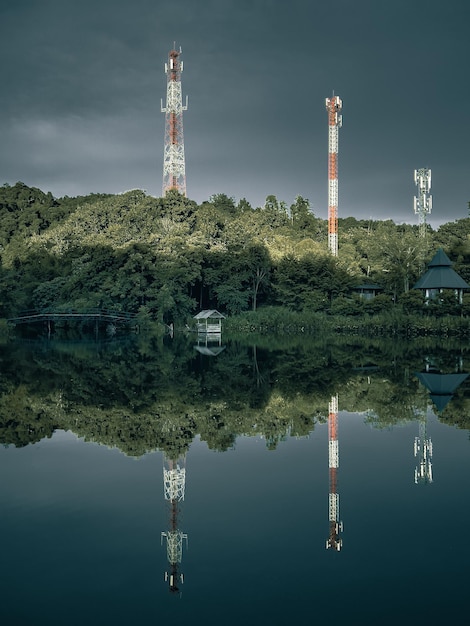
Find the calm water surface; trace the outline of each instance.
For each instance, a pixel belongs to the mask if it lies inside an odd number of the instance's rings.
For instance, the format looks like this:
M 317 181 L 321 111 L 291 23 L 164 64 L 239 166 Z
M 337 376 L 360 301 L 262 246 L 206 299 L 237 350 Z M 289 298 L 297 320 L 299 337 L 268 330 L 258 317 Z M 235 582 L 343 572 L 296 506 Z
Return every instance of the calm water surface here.
M 468 431 L 442 422 L 430 400 L 418 419 L 381 429 L 370 426 L 365 413 L 347 410 L 339 387 L 337 413 L 339 452 L 336 492 L 339 496 L 342 550 L 325 549 L 329 531 L 328 420 L 320 420 L 306 437 L 287 436 L 271 451 L 262 435 L 236 437 L 235 445 L 223 452 L 213 450 L 197 435 L 179 465 L 185 467 L 184 496 L 175 504 L 165 498 L 163 468 L 168 456 L 158 449 L 133 459 L 118 449 L 80 438 L 70 429 L 55 428 L 51 436 L 23 446 L 6 445 L 0 448 L 0 533 L 3 540 L 1 577 L 2 601 L 2 624 L 54 626 L 176 623 L 211 624 L 467 624 L 470 546 L 466 536 L 470 523 L 470 444 Z M 178 592 L 170 593 L 167 543 L 173 528 L 179 530 L 182 550 L 178 571 Z M 422 456 L 414 450 L 416 436 L 421 444 L 432 441 L 432 481 L 414 477 Z

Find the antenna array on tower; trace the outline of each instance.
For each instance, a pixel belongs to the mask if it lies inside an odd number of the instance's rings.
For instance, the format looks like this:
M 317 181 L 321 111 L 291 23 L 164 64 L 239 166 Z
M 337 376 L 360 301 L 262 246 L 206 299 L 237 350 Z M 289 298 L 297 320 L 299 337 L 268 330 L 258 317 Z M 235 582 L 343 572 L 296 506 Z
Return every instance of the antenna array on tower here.
M 414 171 L 414 179 L 415 183 L 418 188 L 418 196 L 414 196 L 414 211 L 419 217 L 419 231 L 421 236 L 424 237 L 426 233 L 426 215 L 432 211 L 432 197 L 429 193 L 431 188 L 431 169 L 422 168 Z

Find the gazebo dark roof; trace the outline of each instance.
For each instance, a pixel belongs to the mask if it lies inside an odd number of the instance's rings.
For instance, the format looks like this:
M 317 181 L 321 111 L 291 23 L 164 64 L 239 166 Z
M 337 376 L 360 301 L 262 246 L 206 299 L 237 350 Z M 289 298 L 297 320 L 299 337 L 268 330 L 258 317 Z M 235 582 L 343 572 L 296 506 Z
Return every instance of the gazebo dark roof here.
M 415 289 L 469 289 L 470 287 L 452 268 L 452 263 L 441 247 L 436 253 L 428 265 L 428 269 L 413 287 Z
M 469 374 L 465 373 L 444 374 L 432 372 L 420 372 L 415 374 L 420 381 L 430 392 L 430 397 L 438 410 L 441 412 L 452 398 L 455 391 L 466 379 Z

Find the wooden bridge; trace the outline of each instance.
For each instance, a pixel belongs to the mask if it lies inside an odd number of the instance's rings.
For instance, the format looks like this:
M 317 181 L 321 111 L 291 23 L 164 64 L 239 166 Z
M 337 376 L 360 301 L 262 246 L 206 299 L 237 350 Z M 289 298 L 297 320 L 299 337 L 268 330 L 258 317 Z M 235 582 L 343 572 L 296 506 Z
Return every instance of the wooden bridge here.
M 135 318 L 135 314 L 127 312 L 104 309 L 92 309 L 87 311 L 65 310 L 58 311 L 50 310 L 31 310 L 22 312 L 15 317 L 10 318 L 6 321 L 12 325 L 37 323 L 42 322 L 51 322 L 72 320 L 79 321 L 85 321 L 106 322 L 116 324 L 130 324 Z

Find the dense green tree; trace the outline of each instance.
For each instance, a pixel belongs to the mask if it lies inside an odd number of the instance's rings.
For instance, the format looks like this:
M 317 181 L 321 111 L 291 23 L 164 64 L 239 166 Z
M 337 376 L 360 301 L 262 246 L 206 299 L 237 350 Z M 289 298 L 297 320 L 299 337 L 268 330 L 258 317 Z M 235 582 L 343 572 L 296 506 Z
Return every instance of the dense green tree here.
M 213 204 L 213 205 L 217 211 L 221 211 L 229 215 L 235 215 L 236 209 L 235 201 L 233 197 L 229 197 L 223 193 L 213 194 L 209 199 L 209 202 Z
M 277 228 L 287 225 L 289 220 L 287 213 L 287 208 L 285 202 L 277 200 L 276 196 L 270 194 L 266 199 L 264 207 L 256 210 L 262 212 L 263 217 L 262 218 L 264 222 L 270 229 Z
M 315 219 L 310 210 L 310 202 L 299 195 L 295 198 L 295 202 L 290 207 L 290 215 L 293 227 L 298 230 L 313 229 L 315 225 Z
M 265 247 L 258 245 L 254 245 L 246 250 L 246 256 L 249 275 L 250 273 L 251 287 L 252 310 L 255 311 L 257 309 L 258 297 L 262 286 L 268 283 L 271 270 L 271 262 L 267 251 Z
M 371 277 L 384 286 L 395 296 L 399 293 L 407 292 L 416 280 L 423 269 L 423 246 L 427 244 L 419 236 L 418 231 L 405 226 L 396 227 L 392 222 L 385 222 L 376 228 L 368 239 L 369 260 L 372 266 Z
M 281 260 L 274 269 L 273 282 L 277 302 L 294 310 L 324 310 L 328 308 L 332 297 L 348 291 L 352 283 L 351 277 L 341 269 L 335 258 L 328 255 L 320 256 L 309 254 L 299 259 L 289 256 Z
M 247 198 L 241 198 L 238 203 L 237 207 L 237 211 L 241 213 L 247 212 L 251 212 L 253 210 L 251 204 L 245 199 Z

